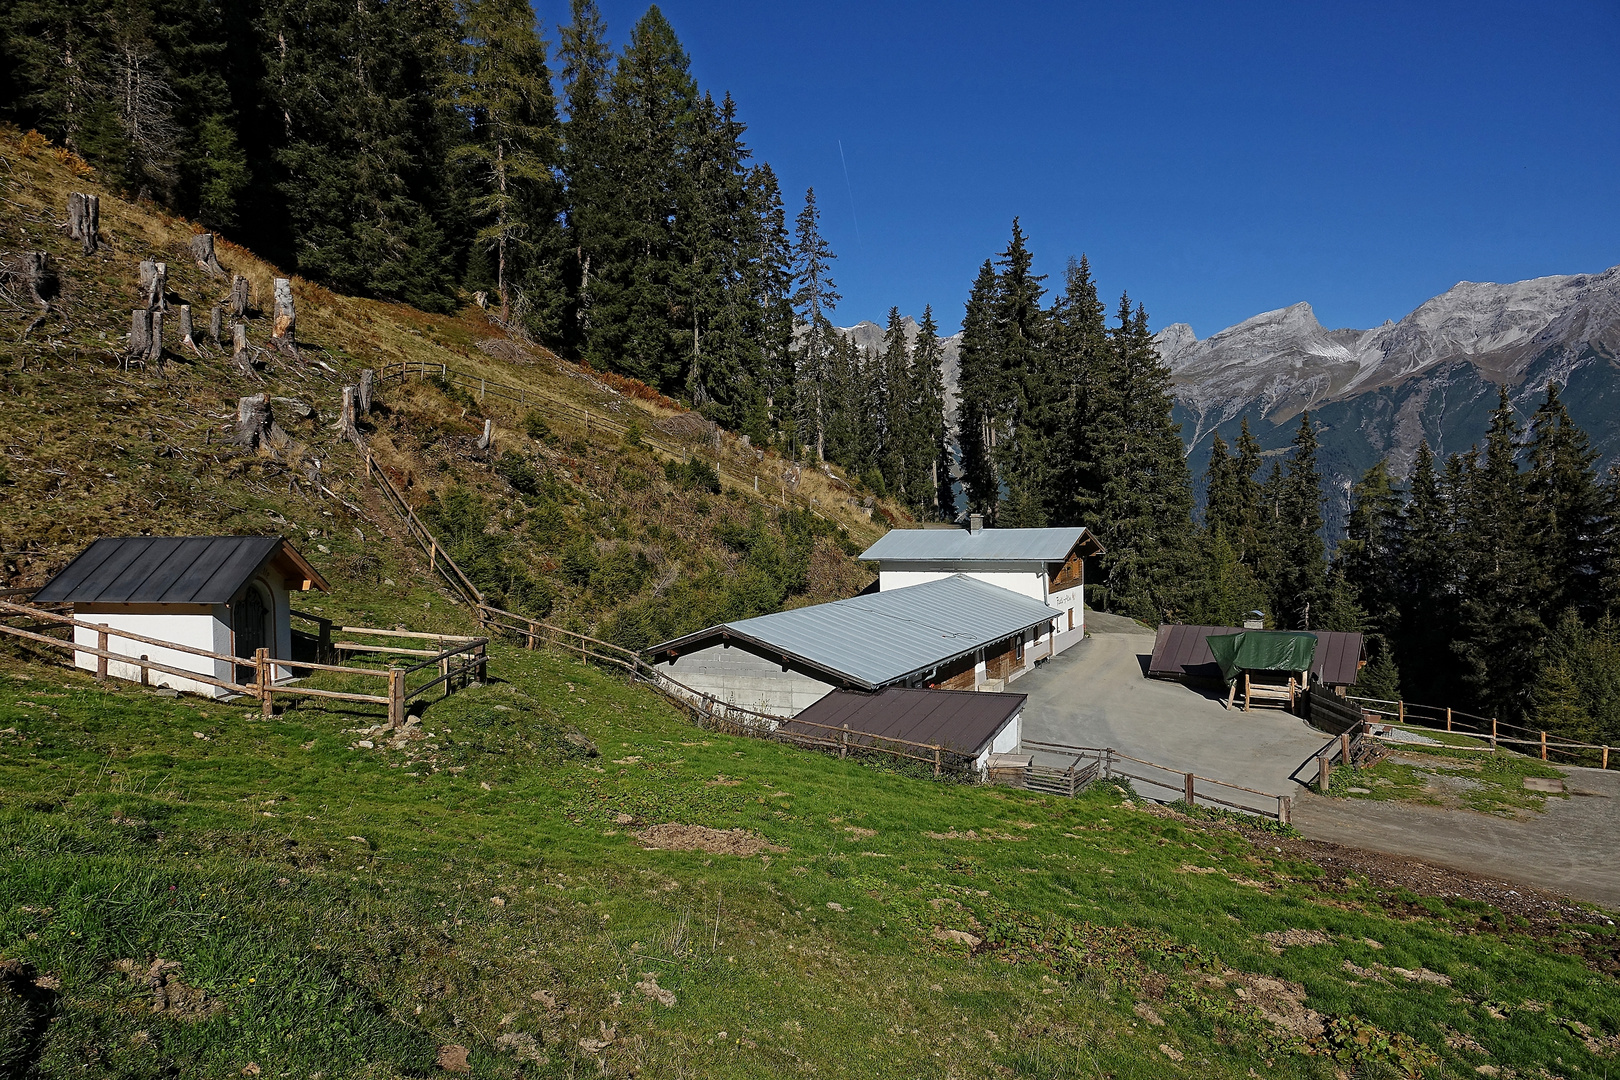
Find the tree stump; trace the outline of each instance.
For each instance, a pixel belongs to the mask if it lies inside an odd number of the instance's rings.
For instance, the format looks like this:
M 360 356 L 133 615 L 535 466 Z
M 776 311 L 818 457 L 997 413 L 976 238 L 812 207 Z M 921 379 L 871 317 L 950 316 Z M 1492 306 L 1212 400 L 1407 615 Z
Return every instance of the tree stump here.
M 486 419 L 484 423 L 484 428 L 482 436 L 478 439 L 477 446 L 479 450 L 486 450 L 491 447 L 493 440 L 493 423 L 492 419 Z
M 295 331 L 296 314 L 290 279 L 276 278 L 274 282 L 274 291 L 273 336 L 278 343 L 292 344 Z
M 42 308 L 49 308 L 49 296 L 54 294 L 54 276 L 50 270 L 47 253 L 40 251 L 22 252 L 20 268 L 20 277 L 27 286 L 33 302 Z
M 148 362 L 162 366 L 163 350 L 164 312 L 154 310 L 151 314 L 151 333 L 147 357 Z
M 226 272 L 217 259 L 214 247 L 214 237 L 212 233 L 201 233 L 193 236 L 190 242 L 190 250 L 199 267 L 213 277 L 224 277 Z
M 130 357 L 144 359 L 150 349 L 152 313 L 144 308 L 137 308 L 132 310 L 128 349 Z
M 193 326 L 190 306 L 182 304 L 179 309 L 179 325 L 178 330 L 181 347 L 188 348 L 195 354 L 200 355 L 200 351 L 193 339 Z
M 216 346 L 223 344 L 222 338 L 223 322 L 223 309 L 220 305 L 216 305 L 211 309 L 209 335 Z
M 356 424 L 356 405 L 357 387 L 350 385 L 342 388 L 339 419 L 334 426 L 340 436 L 350 441 L 360 448 L 364 448 L 363 440 Z
M 273 419 L 269 393 L 260 393 L 240 398 L 235 442 L 248 449 L 254 449 L 268 444 Z
M 234 276 L 229 297 L 229 311 L 232 316 L 238 318 L 246 317 L 250 301 L 250 284 L 244 276 L 238 274 Z
M 367 368 L 361 371 L 359 377 L 357 403 L 358 409 L 361 414 L 369 415 L 372 410 L 372 400 L 375 375 L 375 370 Z
M 70 238 L 81 242 L 84 255 L 90 255 L 96 253 L 99 236 L 99 196 L 76 193 L 69 194 L 67 206 L 68 220 L 67 227 Z
M 166 310 L 166 263 L 147 259 L 141 262 L 139 268 L 139 280 L 142 299 L 148 309 L 153 311 Z

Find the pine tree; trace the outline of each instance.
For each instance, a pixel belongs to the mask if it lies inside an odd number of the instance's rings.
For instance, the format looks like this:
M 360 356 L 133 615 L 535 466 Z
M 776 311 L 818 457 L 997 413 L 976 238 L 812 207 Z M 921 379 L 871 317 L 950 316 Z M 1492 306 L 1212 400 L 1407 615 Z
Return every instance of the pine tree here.
M 759 315 L 758 414 L 749 433 L 761 443 L 773 435 L 780 436 L 790 456 L 795 455 L 799 444 L 793 419 L 796 414 L 793 398 L 795 378 L 794 368 L 793 249 L 777 179 L 769 164 L 762 164 L 750 174 L 750 199 L 758 242 L 758 254 L 749 267 L 750 295 Z
M 478 193 L 470 205 L 473 215 L 482 222 L 474 241 L 493 251 L 496 259 L 496 285 L 503 322 L 511 318 L 510 288 L 521 247 L 535 247 L 537 230 L 548 230 L 555 217 L 558 200 L 551 167 L 556 157 L 556 113 L 546 61 L 547 45 L 536 31 L 533 12 L 526 0 L 476 0 L 468 5 L 462 31 L 462 56 L 454 89 L 456 103 L 470 128 L 468 138 L 452 152 L 451 159 L 472 171 L 472 186 Z
M 911 476 L 910 460 L 915 450 L 911 443 L 912 429 L 917 405 L 911 377 L 911 352 L 906 339 L 906 326 L 897 306 L 890 308 L 884 338 L 884 345 L 872 382 L 872 401 L 878 436 L 877 463 L 890 493 L 907 505 L 915 505 L 914 492 L 907 487 Z
M 953 520 L 956 514 L 955 499 L 952 483 L 952 460 L 948 438 L 948 423 L 943 375 L 943 351 L 930 305 L 926 307 L 915 339 L 913 361 L 916 407 L 913 435 L 912 489 L 918 493 L 918 506 L 932 519 L 946 521 Z
M 999 258 L 998 285 L 992 315 L 999 372 L 991 399 L 996 416 L 990 427 L 992 453 L 1002 485 L 1006 488 L 1007 505 L 996 521 L 1008 527 L 1040 527 L 1046 524 L 1044 501 L 1049 458 L 1061 418 L 1052 398 L 1064 388 L 1055 385 L 1046 364 L 1046 319 L 1042 304 L 1044 275 L 1033 274 L 1033 259 L 1018 219 L 1014 217 L 1009 245 Z
M 1110 398 L 1107 309 L 1099 297 L 1085 255 L 1066 264 L 1064 288 L 1048 316 L 1047 356 L 1055 425 L 1050 454 L 1050 478 L 1045 487 L 1044 510 L 1051 524 L 1098 524 L 1094 517 L 1102 483 L 1100 434 L 1107 430 L 1107 416 L 1117 417 L 1117 405 Z
M 1587 617 L 1593 617 L 1600 606 L 1599 584 L 1606 555 L 1604 509 L 1601 489 L 1594 467 L 1597 454 L 1590 449 L 1587 434 L 1573 423 L 1559 395 L 1557 384 L 1548 384 L 1545 400 L 1532 417 L 1527 452 L 1530 468 L 1525 480 L 1526 511 L 1531 524 L 1529 535 L 1535 559 L 1547 588 L 1539 608 L 1545 625 L 1553 625 L 1567 609 L 1574 608 Z
M 1404 502 L 1390 475 L 1387 460 L 1379 460 L 1353 488 L 1345 539 L 1340 542 L 1335 553 L 1335 570 L 1349 586 L 1351 599 L 1366 613 L 1367 628 L 1381 635 L 1394 635 L 1399 629 L 1402 598 L 1397 568 L 1403 556 L 1402 513 Z
M 821 234 L 814 189 L 806 191 L 805 203 L 796 220 L 793 271 L 796 286 L 792 296 L 800 337 L 795 369 L 801 428 L 806 441 L 813 443 L 818 463 L 826 459 L 826 403 L 824 391 L 835 333 L 829 318 L 840 298 L 830 274 L 830 265 L 835 256 Z
M 608 158 L 616 180 L 604 226 L 606 255 L 591 292 L 591 327 L 584 350 L 593 365 L 619 370 L 671 393 L 684 391 L 690 340 L 690 296 L 684 287 L 689 253 L 683 247 L 678 228 L 692 210 L 693 191 L 688 150 L 700 103 L 687 54 L 659 9 L 652 5 L 638 21 L 611 77 Z
M 1518 721 L 1529 709 L 1528 688 L 1538 668 L 1537 657 L 1546 631 L 1539 615 L 1539 602 L 1545 591 L 1545 580 L 1531 546 L 1533 541 L 1524 512 L 1525 480 L 1517 465 L 1519 428 L 1505 386 L 1500 389 L 1498 407 L 1493 411 L 1483 454 L 1476 448 L 1462 458 L 1455 548 L 1462 573 L 1459 636 L 1452 646 L 1476 710 Z
M 561 162 L 567 190 L 566 229 L 573 262 L 569 279 L 573 307 L 564 327 L 564 346 L 576 351 L 582 351 L 591 331 L 594 274 L 606 260 L 613 213 L 615 182 L 614 146 L 608 120 L 608 89 L 611 82 L 612 58 L 603 21 L 593 0 L 571 0 L 571 23 L 560 28 L 558 59 L 568 118 L 562 128 Z
M 1317 440 L 1307 411 L 1293 441 L 1293 449 L 1277 498 L 1277 510 L 1274 535 L 1278 556 L 1277 575 L 1273 584 L 1274 610 L 1279 628 L 1311 629 L 1311 606 L 1320 607 L 1325 598 L 1327 569 L 1324 542 L 1320 533 L 1323 528 L 1321 484 L 1316 462 Z
M 1000 484 L 995 459 L 996 402 L 999 394 L 1000 370 L 993 311 L 999 285 L 993 264 L 988 258 L 980 269 L 966 305 L 959 354 L 959 389 L 958 422 L 963 484 L 966 490 L 968 512 L 982 514 L 987 522 L 994 525 L 1000 498 Z
M 1406 694 L 1421 702 L 1459 700 L 1460 685 L 1453 674 L 1456 665 L 1449 646 L 1457 632 L 1457 568 L 1453 550 L 1454 529 L 1451 488 L 1437 471 L 1433 453 L 1426 440 L 1420 443 L 1408 483 L 1409 492 L 1400 527 L 1402 542 L 1395 573 L 1399 598 L 1400 618 L 1394 648 L 1403 661 Z

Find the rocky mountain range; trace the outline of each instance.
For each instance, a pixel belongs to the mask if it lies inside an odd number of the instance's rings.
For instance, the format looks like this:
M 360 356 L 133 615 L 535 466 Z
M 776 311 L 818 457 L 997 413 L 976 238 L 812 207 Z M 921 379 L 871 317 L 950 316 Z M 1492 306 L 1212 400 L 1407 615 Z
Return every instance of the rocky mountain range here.
M 1319 460 L 1328 501 L 1329 539 L 1337 539 L 1348 510 L 1350 488 L 1367 468 L 1386 456 L 1395 474 L 1405 476 L 1423 439 L 1442 457 L 1466 450 L 1482 438 L 1501 383 L 1506 385 L 1525 425 L 1551 382 L 1558 383 L 1573 418 L 1589 433 L 1602 469 L 1620 463 L 1620 265 L 1600 273 L 1546 277 L 1506 284 L 1461 282 L 1401 319 L 1368 329 L 1324 329 L 1308 302 L 1260 314 L 1200 341 L 1185 322 L 1167 326 L 1154 338 L 1173 375 L 1175 408 L 1199 491 L 1215 432 L 1234 444 L 1244 417 L 1268 458 L 1281 458 L 1294 436 L 1301 412 L 1308 409 L 1319 426 Z M 954 417 L 958 389 L 960 333 L 943 339 L 948 407 Z M 840 330 L 865 349 L 882 351 L 883 326 L 867 321 Z M 905 319 L 908 341 L 915 339 L 916 322 Z
M 1423 438 L 1441 457 L 1466 450 L 1481 439 L 1500 384 L 1505 384 L 1524 424 L 1552 381 L 1560 385 L 1573 418 L 1589 432 L 1603 468 L 1620 459 L 1620 266 L 1598 274 L 1547 277 L 1507 284 L 1461 282 L 1398 321 L 1367 330 L 1323 328 L 1306 302 L 1258 315 L 1200 341 L 1185 323 L 1166 327 L 1154 339 L 1173 376 L 1178 418 L 1195 476 L 1201 479 L 1215 431 L 1232 443 L 1244 416 L 1264 449 L 1283 454 L 1306 408 L 1320 425 L 1321 462 L 1330 505 L 1330 534 L 1347 511 L 1350 485 L 1380 457 L 1388 457 L 1393 472 L 1405 476 Z

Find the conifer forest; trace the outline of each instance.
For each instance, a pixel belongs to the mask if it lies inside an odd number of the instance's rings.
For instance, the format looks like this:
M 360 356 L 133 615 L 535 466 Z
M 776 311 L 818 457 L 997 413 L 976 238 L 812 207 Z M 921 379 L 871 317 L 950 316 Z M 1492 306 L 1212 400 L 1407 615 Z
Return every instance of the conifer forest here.
M 1246 428 L 1233 447 L 1216 436 L 1200 511 L 1171 403 L 1171 375 L 1153 343 L 1146 310 L 1127 296 L 1105 301 L 1085 257 L 1069 261 L 1059 282 L 1036 273 L 1031 241 L 1015 219 L 1006 248 L 979 267 L 961 317 L 959 404 L 948 416 L 940 317 L 926 309 L 913 339 L 891 309 L 881 351 L 862 350 L 836 328 L 836 257 L 822 233 L 815 191 L 784 192 L 771 166 L 750 154 L 741 104 L 698 86 L 681 42 L 657 7 L 648 8 L 616 51 L 594 3 L 574 0 L 565 24 L 542 26 L 526 0 L 358 0 L 13 0 L 0 8 L 0 121 L 40 132 L 93 164 L 104 182 L 197 222 L 331 289 L 447 312 L 479 299 L 502 327 L 573 359 L 647 383 L 729 428 L 805 462 L 833 461 L 919 518 L 948 521 L 971 511 L 997 527 L 1091 526 L 1108 549 L 1089 573 L 1091 606 L 1155 621 L 1234 625 L 1256 609 L 1276 628 L 1363 630 L 1371 659 L 1356 692 L 1468 708 L 1585 741 L 1620 741 L 1619 479 L 1597 475 L 1594 455 L 1551 384 L 1533 417 L 1516 417 L 1506 395 L 1475 448 L 1443 458 L 1424 446 L 1406 478 L 1379 463 L 1355 486 L 1346 535 L 1327 535 L 1312 418 L 1303 414 L 1290 452 L 1265 456 Z

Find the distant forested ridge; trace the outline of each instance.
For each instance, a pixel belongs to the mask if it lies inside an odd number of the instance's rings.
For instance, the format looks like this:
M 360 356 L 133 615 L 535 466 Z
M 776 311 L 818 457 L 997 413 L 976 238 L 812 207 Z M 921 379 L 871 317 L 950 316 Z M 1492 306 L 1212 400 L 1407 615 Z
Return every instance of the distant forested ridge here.
M 752 160 L 736 102 L 700 89 L 674 30 L 656 6 L 648 9 L 616 52 L 594 3 L 574 0 L 568 22 L 548 41 L 526 0 L 240 0 L 13 0 L 0 8 L 0 120 L 39 131 L 96 166 L 99 180 L 185 215 L 328 288 L 445 312 L 485 292 L 500 322 L 573 358 L 635 378 L 688 402 L 711 419 L 794 454 L 832 455 L 924 516 L 951 517 L 939 355 L 928 339 L 890 349 L 876 362 L 840 349 L 829 320 L 838 299 L 813 191 L 791 217 L 770 165 Z

